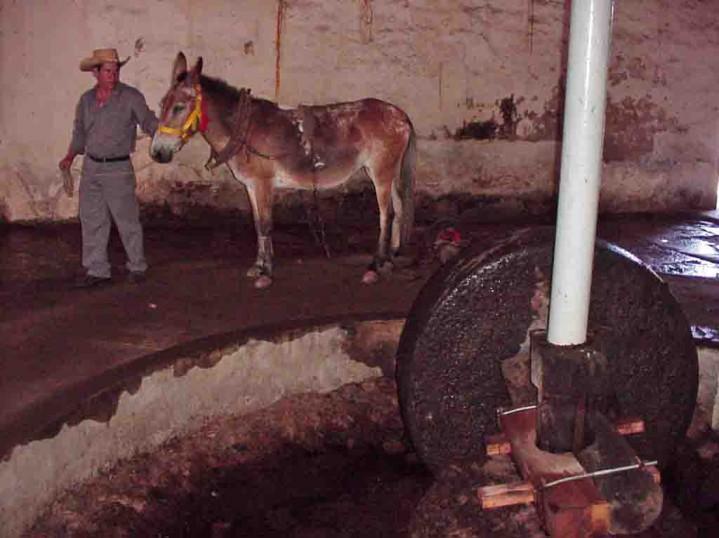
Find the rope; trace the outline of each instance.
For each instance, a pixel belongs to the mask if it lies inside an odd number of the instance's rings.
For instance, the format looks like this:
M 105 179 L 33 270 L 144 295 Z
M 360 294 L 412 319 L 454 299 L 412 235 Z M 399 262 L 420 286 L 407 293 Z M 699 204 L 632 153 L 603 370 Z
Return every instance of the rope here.
M 260 152 L 249 143 L 250 134 L 252 127 L 252 97 L 248 88 L 243 88 L 240 91 L 233 124 L 233 129 L 226 145 L 218 153 L 211 149 L 211 155 L 205 167 L 210 170 L 226 162 L 240 152 L 244 152 L 247 161 L 250 154 L 270 160 L 277 158 Z
M 317 245 L 321 246 L 323 248 L 326 258 L 331 258 L 331 253 L 326 239 L 325 226 L 324 220 L 322 218 L 319 203 L 319 199 L 316 176 L 313 172 L 313 191 L 312 195 L 313 201 L 313 205 L 312 209 L 307 205 L 305 205 L 305 210 L 307 215 L 309 228 Z

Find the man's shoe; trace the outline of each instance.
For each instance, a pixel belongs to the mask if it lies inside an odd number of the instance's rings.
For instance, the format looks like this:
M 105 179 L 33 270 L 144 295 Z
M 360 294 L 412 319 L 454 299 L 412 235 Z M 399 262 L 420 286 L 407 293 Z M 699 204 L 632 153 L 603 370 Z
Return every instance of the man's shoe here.
M 128 273 L 127 281 L 133 284 L 138 284 L 143 282 L 146 280 L 146 276 L 145 272 L 141 271 L 132 271 Z
M 75 280 L 74 285 L 75 288 L 86 288 L 95 287 L 112 282 L 110 277 L 98 277 L 90 274 L 86 274 L 79 277 Z

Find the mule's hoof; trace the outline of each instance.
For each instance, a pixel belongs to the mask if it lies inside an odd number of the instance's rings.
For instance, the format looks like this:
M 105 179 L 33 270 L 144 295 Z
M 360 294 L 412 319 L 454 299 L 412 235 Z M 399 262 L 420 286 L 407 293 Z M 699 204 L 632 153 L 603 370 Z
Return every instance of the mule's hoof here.
M 362 283 L 367 284 L 372 284 L 376 283 L 379 279 L 379 276 L 377 272 L 373 270 L 369 270 L 364 273 L 362 280 Z
M 258 289 L 262 289 L 266 288 L 272 284 L 272 278 L 266 275 L 261 275 L 256 279 L 254 283 L 254 287 Z
M 391 261 L 387 260 L 380 265 L 378 270 L 380 274 L 384 276 L 389 276 L 387 275 L 391 274 L 394 269 L 394 263 Z
M 250 278 L 256 278 L 260 276 L 261 274 L 261 269 L 258 265 L 254 265 L 248 269 L 246 273 L 246 276 Z

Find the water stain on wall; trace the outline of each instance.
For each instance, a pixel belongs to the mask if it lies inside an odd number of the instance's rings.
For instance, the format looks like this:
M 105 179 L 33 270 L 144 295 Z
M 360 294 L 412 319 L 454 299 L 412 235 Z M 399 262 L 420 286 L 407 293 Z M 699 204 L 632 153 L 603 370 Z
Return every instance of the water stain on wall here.
M 521 98 L 515 100 L 514 93 L 509 96 L 501 99 L 495 103 L 502 121 L 497 122 L 494 118 L 484 121 L 472 121 L 463 123 L 462 127 L 458 128 L 452 136 L 455 140 L 466 140 L 470 139 L 481 140 L 501 139 L 506 140 L 515 140 L 517 137 L 517 128 L 520 117 L 517 108 L 517 104 L 521 103 Z M 468 99 L 468 107 L 470 106 Z
M 373 41 L 373 20 L 374 16 L 372 4 L 372 0 L 359 0 L 360 8 L 359 23 L 360 37 L 362 44 L 367 44 Z
M 281 44 L 282 33 L 287 5 L 286 0 L 278 0 L 276 20 L 275 53 L 276 51 L 275 64 L 275 101 L 279 101 L 280 97 L 281 79 L 280 81 L 281 67 L 281 56 L 282 42 Z
M 494 119 L 483 121 L 471 121 L 467 123 L 463 123 L 462 127 L 458 128 L 452 137 L 456 140 L 466 140 L 470 139 L 481 140 L 488 140 L 495 139 L 499 125 Z
M 668 115 L 666 111 L 647 96 L 639 98 L 626 97 L 615 103 L 611 98 L 607 101 L 604 150 L 604 162 L 637 160 L 652 154 L 654 150 L 654 136 L 660 132 L 669 132 L 680 133 L 688 129 L 680 123 L 678 118 Z M 491 118 L 487 120 L 466 122 L 453 133 L 448 133 L 449 137 L 455 140 L 495 140 L 560 141 L 562 135 L 564 97 L 563 82 L 554 87 L 551 98 L 544 105 L 544 109 L 541 113 L 531 110 L 520 111 L 519 106 L 525 99 L 521 97 L 516 98 L 513 94 L 496 102 L 496 109 Z M 637 69 L 642 70 L 639 62 L 629 62 Z M 518 132 L 520 121 L 523 128 Z
M 144 51 L 145 47 L 145 42 L 143 37 L 138 37 L 140 38 L 137 38 L 134 44 L 134 56 L 137 57 Z
M 517 104 L 521 103 L 522 99 L 521 98 L 515 101 L 514 94 L 511 94 L 510 96 L 500 100 L 499 103 L 499 108 L 502 119 L 502 123 L 499 128 L 499 139 L 515 140 L 517 136 L 517 127 L 519 119 L 519 115 L 517 109 Z
M 636 160 L 653 152 L 655 134 L 662 131 L 681 132 L 683 128 L 677 118 L 668 116 L 665 110 L 652 101 L 650 97 L 646 96 L 638 99 L 627 97 L 617 103 L 608 99 L 606 111 L 605 140 L 604 145 L 604 158 L 606 162 L 615 161 Z
M 564 80 L 560 79 L 557 84 L 552 90 L 551 97 L 545 102 L 542 113 L 538 113 L 534 111 L 526 111 L 521 115 L 528 122 L 528 131 L 522 138 L 528 141 L 557 141 L 561 140 L 561 131 L 563 123 L 564 93 Z
M 627 59 L 624 55 L 620 53 L 613 60 L 609 70 L 608 81 L 611 86 L 616 86 L 627 80 L 633 79 L 638 80 L 647 80 L 650 78 L 649 71 L 645 59 L 639 57 L 635 57 Z M 658 81 L 655 73 L 654 82 Z M 662 85 L 667 85 L 665 79 Z

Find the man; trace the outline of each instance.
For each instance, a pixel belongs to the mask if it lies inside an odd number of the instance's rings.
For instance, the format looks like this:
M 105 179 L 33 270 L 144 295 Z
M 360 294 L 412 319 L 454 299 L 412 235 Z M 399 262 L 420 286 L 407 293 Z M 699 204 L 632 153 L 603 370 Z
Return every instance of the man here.
M 79 191 L 79 214 L 82 231 L 82 263 L 87 273 L 76 281 L 76 287 L 89 287 L 110 282 L 111 270 L 107 250 L 112 218 L 117 226 L 127 257 L 128 280 L 135 283 L 143 281 L 147 267 L 143 250 L 143 233 L 139 218 L 139 207 L 135 192 L 136 180 L 130 156 L 135 149 L 137 125 L 148 135 L 154 135 L 159 120 L 148 107 L 142 92 L 119 81 L 119 70 L 130 58 L 121 61 L 115 48 L 93 50 L 92 56 L 81 61 L 79 70 L 93 73 L 97 84 L 81 96 L 76 108 L 72 138 L 66 155 L 59 163 L 60 170 L 67 171 L 78 154 L 85 154 Z M 72 193 L 72 185 L 66 185 Z

